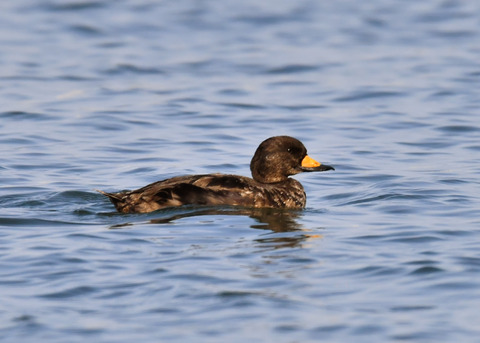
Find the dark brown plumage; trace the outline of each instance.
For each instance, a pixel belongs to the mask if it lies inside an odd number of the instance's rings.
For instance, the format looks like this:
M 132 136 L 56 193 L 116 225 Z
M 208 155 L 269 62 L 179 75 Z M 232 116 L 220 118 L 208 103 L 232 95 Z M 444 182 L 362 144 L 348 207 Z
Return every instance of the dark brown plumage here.
M 107 196 L 115 206 L 118 211 L 124 213 L 145 213 L 167 207 L 187 205 L 228 205 L 261 208 L 259 207 L 280 208 L 304 208 L 306 203 L 306 196 L 302 185 L 296 180 L 288 177 L 303 172 L 334 170 L 331 166 L 323 165 L 310 158 L 304 145 L 297 139 L 287 136 L 276 136 L 263 141 L 257 149 L 250 164 L 253 179 L 243 176 L 219 174 L 192 175 L 175 177 L 150 184 L 138 190 L 115 193 L 99 192 Z

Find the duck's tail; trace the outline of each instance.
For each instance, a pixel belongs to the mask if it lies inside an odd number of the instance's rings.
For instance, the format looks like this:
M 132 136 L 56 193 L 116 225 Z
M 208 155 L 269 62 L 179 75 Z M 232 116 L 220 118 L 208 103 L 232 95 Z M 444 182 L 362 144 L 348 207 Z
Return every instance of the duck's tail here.
M 130 213 L 131 211 L 129 201 L 128 192 L 110 193 L 95 189 L 95 191 L 96 191 L 103 195 L 107 196 L 112 203 L 114 205 L 118 212 L 125 213 Z
M 116 193 L 108 193 L 101 190 L 95 189 L 95 191 L 99 192 L 99 193 L 104 195 L 110 198 L 114 204 L 117 202 L 124 200 Z

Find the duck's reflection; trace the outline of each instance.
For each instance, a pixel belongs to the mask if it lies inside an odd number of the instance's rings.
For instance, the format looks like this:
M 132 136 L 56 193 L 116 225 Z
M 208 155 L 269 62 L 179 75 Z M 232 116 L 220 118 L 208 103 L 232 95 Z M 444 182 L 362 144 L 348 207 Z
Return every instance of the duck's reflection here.
M 274 249 L 300 246 L 307 241 L 322 238 L 322 236 L 317 230 L 313 231 L 304 227 L 296 221 L 302 216 L 303 210 L 293 210 L 262 208 L 217 207 L 213 208 L 197 207 L 184 207 L 181 209 L 175 208 L 162 210 L 155 212 L 156 218 L 150 219 L 148 223 L 153 224 L 167 224 L 185 218 L 201 216 L 210 216 L 215 215 L 226 216 L 248 216 L 256 221 L 249 226 L 254 229 L 271 231 L 272 234 L 262 235 L 262 237 L 254 240 L 262 247 L 265 248 Z M 133 222 L 128 222 L 111 226 L 110 229 L 118 229 L 135 226 Z
M 291 233 L 293 234 L 277 235 L 275 234 L 263 236 L 255 240 L 258 243 L 263 247 L 276 249 L 281 248 L 298 246 L 308 240 L 317 239 L 322 237 L 321 235 L 303 227 L 297 220 L 302 214 L 302 210 L 289 210 L 262 208 L 242 208 L 230 207 L 228 208 L 191 208 L 190 210 L 172 214 L 172 213 L 160 218 L 151 219 L 149 223 L 156 224 L 161 224 L 170 223 L 177 220 L 190 217 L 218 215 L 247 216 L 255 220 L 254 224 L 249 226 L 254 229 L 268 230 L 274 233 Z
M 257 224 L 250 225 L 253 229 L 259 229 L 270 230 L 276 232 L 285 232 L 301 230 L 301 225 L 295 220 L 300 217 L 301 211 L 283 210 L 264 208 L 228 208 L 202 208 L 192 209 L 190 211 L 169 215 L 165 217 L 150 220 L 150 222 L 154 224 L 169 223 L 176 220 L 184 218 L 208 215 L 220 215 L 247 216 L 256 220 Z

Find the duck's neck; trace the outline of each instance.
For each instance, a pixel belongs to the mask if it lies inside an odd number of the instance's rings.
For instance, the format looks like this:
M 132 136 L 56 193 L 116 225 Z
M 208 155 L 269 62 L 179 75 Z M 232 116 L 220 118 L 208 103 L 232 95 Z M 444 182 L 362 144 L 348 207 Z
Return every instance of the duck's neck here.
M 289 208 L 304 208 L 306 204 L 306 195 L 303 187 L 299 181 L 289 178 L 286 180 L 281 182 L 268 184 L 262 184 L 261 189 L 261 195 L 256 199 L 255 207 L 266 207 Z

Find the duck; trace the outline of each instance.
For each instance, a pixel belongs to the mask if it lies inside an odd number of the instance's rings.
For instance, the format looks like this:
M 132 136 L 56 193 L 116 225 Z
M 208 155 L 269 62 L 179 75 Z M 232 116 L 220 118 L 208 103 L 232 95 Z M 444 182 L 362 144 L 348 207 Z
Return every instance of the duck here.
M 236 206 L 258 208 L 301 209 L 306 206 L 306 195 L 303 187 L 300 182 L 289 177 L 304 172 L 321 172 L 335 169 L 331 166 L 320 163 L 309 156 L 303 143 L 297 139 L 289 136 L 274 136 L 263 141 L 256 150 L 250 164 L 252 178 L 244 176 L 218 173 L 197 175 L 178 176 L 155 182 L 138 189 L 130 191 L 113 192 L 97 191 L 109 198 L 119 213 L 146 213 L 169 207 L 176 207 L 186 205 L 213 206 Z

